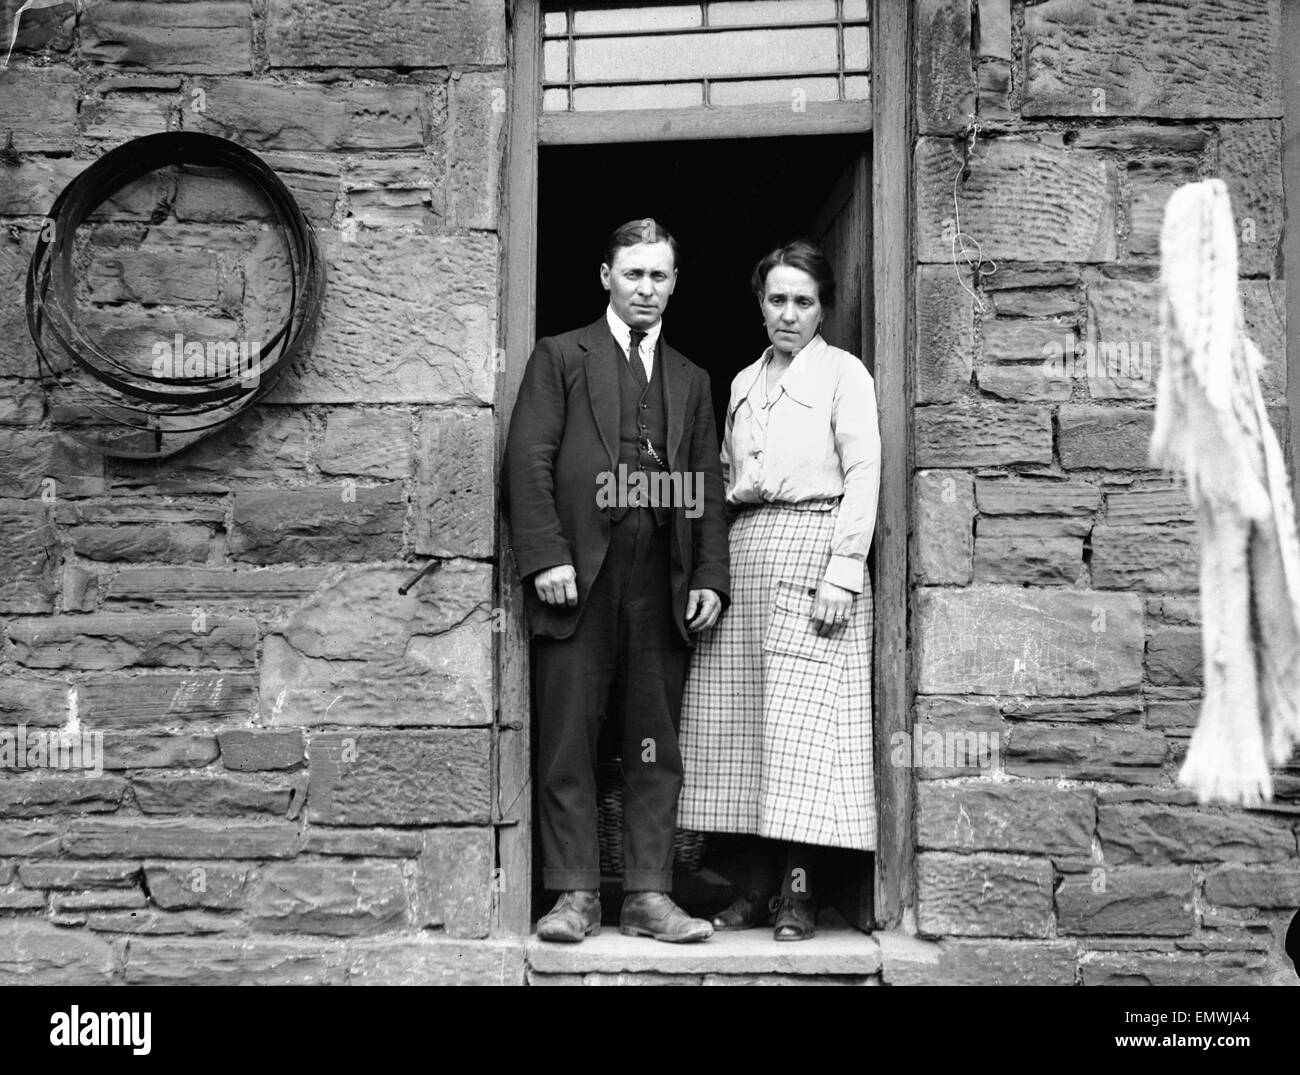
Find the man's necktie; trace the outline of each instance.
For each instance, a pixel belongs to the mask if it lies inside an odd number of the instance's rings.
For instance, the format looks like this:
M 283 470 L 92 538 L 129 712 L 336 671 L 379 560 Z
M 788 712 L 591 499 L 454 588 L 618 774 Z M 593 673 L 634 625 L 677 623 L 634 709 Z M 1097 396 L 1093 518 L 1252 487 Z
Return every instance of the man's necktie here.
M 628 358 L 631 372 L 640 390 L 644 391 L 648 385 L 648 381 L 640 354 L 640 345 L 646 334 L 644 331 L 633 328 L 630 332 L 630 341 Z

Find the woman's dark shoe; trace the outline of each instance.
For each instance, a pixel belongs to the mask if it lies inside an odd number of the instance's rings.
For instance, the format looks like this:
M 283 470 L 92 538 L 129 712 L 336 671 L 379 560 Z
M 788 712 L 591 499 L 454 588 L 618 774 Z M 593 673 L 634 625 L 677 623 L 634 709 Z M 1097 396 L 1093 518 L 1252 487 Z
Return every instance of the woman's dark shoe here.
M 774 940 L 779 941 L 797 941 L 810 939 L 815 936 L 816 906 L 812 899 L 781 898 L 776 911 L 774 934 Z
M 723 931 L 745 930 L 773 923 L 775 899 L 761 893 L 749 892 L 742 895 L 726 908 L 711 919 L 714 930 Z

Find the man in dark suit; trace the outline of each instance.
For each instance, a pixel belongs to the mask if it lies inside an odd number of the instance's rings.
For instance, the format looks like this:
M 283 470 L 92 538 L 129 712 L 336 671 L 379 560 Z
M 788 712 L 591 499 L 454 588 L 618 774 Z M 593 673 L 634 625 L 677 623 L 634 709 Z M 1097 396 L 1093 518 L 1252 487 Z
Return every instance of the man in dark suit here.
M 693 634 L 714 624 L 728 599 L 728 555 L 721 470 L 708 375 L 662 340 L 662 316 L 677 281 L 677 243 L 665 229 L 648 219 L 629 222 L 611 235 L 599 273 L 610 307 L 593 325 L 539 341 L 528 363 L 509 428 L 504 466 L 506 505 L 534 646 L 538 742 L 539 817 L 546 887 L 561 896 L 537 927 L 542 939 L 576 942 L 600 930 L 599 869 L 595 768 L 598 733 L 607 713 L 618 715 L 627 791 L 624 802 L 624 897 L 620 931 L 675 942 L 703 940 L 713 932 L 707 920 L 690 918 L 670 898 L 677 801 L 683 777 L 676 733 Z

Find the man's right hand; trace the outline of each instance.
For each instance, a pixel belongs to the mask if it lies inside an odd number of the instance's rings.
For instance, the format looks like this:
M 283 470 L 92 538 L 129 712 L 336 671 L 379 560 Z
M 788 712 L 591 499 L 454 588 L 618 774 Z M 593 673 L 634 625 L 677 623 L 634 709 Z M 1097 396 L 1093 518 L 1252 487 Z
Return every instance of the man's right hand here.
M 537 594 L 543 603 L 555 606 L 563 605 L 576 606 L 578 602 L 578 594 L 576 584 L 576 571 L 572 565 L 564 564 L 549 568 L 537 573 L 534 582 Z

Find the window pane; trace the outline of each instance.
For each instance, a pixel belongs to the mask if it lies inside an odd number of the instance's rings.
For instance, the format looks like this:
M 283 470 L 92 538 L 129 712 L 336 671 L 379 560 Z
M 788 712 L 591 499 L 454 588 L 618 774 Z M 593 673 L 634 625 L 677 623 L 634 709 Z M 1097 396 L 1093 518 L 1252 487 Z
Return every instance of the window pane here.
M 708 5 L 710 25 L 779 24 L 787 24 L 816 21 L 833 21 L 836 16 L 836 0 L 727 0 Z
M 844 33 L 845 70 L 869 70 L 870 62 L 869 33 L 867 27 L 845 27 Z
M 626 37 L 580 40 L 575 43 L 575 72 L 578 81 L 687 78 L 703 74 L 732 75 L 795 74 L 806 71 L 834 70 L 838 52 L 834 27 L 810 29 L 730 31 L 708 34 L 640 38 Z
M 755 81 L 715 82 L 710 85 L 710 99 L 712 104 L 720 106 L 766 103 L 779 103 L 793 106 L 799 98 L 795 97 L 795 90 L 803 91 L 803 101 L 838 101 L 838 79 L 834 77 L 818 78 L 786 79 Z
M 863 75 L 858 76 L 845 76 L 845 100 L 870 100 L 870 77 Z
M 564 88 L 543 89 L 542 104 L 543 111 L 568 111 L 568 90 Z
M 847 21 L 853 21 L 866 20 L 868 16 L 867 11 L 867 0 L 844 0 L 843 7 L 843 18 Z
M 544 36 L 549 37 L 564 35 L 567 31 L 567 14 L 563 10 L 546 12 L 544 16 Z
M 559 82 L 563 83 L 568 81 L 568 43 L 566 39 L 557 41 L 543 41 L 543 81 L 550 83 Z
M 698 4 L 655 7 L 610 9 L 606 10 L 578 10 L 574 13 L 576 33 L 600 32 L 625 30 L 634 32 L 659 29 L 678 29 L 702 26 L 701 10 Z
M 676 83 L 672 84 L 646 84 L 611 87 L 579 87 L 574 90 L 574 111 L 599 111 L 625 109 L 655 109 L 697 107 L 703 105 L 703 88 L 701 83 Z

